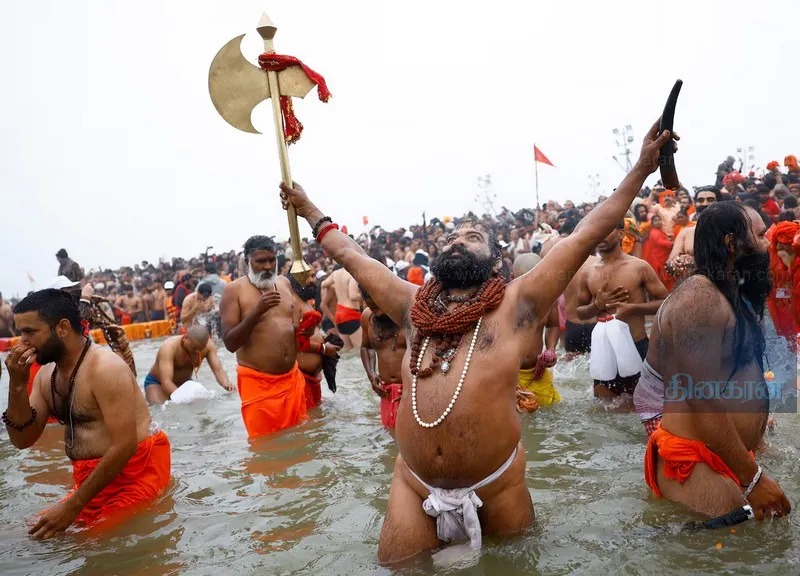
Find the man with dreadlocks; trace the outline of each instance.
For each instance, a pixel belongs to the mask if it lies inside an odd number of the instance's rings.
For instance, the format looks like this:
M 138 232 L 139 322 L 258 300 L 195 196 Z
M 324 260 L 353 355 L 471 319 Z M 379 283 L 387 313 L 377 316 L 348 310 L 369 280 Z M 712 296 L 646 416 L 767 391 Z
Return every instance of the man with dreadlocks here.
M 782 516 L 790 512 L 790 503 L 777 483 L 763 473 L 752 452 L 760 442 L 768 420 L 769 396 L 764 373 L 765 338 L 761 326 L 767 296 L 771 288 L 766 226 L 756 211 L 733 202 L 720 202 L 706 208 L 698 219 L 694 245 L 696 272 L 677 287 L 664 303 L 654 323 L 643 386 L 664 386 L 663 417 L 650 437 L 645 457 L 645 480 L 656 496 L 663 496 L 710 517 L 724 515 L 749 503 L 757 519 Z
M 378 552 L 379 562 L 394 563 L 447 542 L 468 538 L 473 547 L 480 547 L 482 534 L 517 534 L 530 527 L 535 518 L 531 498 L 525 483 L 526 458 L 520 442 L 521 426 L 516 410 L 517 375 L 523 359 L 530 347 L 533 334 L 585 259 L 620 221 L 649 174 L 658 166 L 659 148 L 671 141 L 668 131 L 659 136 L 657 122 L 645 138 L 640 159 L 613 195 L 587 216 L 573 234 L 559 242 L 535 269 L 507 285 L 499 275 L 502 263 L 500 245 L 493 233 L 478 221 L 464 221 L 447 235 L 447 243 L 431 270 L 434 279 L 421 287 L 405 282 L 367 254 L 310 201 L 301 187 L 280 185 L 284 209 L 291 204 L 312 228 L 315 239 L 331 257 L 343 266 L 397 325 L 406 325 L 410 346 L 402 368 L 404 388 L 396 423 L 396 437 L 399 450 Z

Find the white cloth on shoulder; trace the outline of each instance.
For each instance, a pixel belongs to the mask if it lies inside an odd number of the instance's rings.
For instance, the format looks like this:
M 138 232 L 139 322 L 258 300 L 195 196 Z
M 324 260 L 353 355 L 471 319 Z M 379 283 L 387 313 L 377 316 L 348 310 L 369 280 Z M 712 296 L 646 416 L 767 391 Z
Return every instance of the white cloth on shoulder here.
M 516 447 L 508 460 L 495 472 L 483 480 L 468 488 L 448 489 L 433 487 L 425 483 L 414 471 L 409 468 L 412 474 L 430 493 L 428 497 L 423 503 L 423 508 L 426 514 L 437 519 L 437 537 L 445 543 L 469 538 L 471 548 L 480 548 L 482 543 L 482 535 L 477 510 L 483 503 L 475 491 L 491 483 L 501 476 L 512 464 L 517 454 Z

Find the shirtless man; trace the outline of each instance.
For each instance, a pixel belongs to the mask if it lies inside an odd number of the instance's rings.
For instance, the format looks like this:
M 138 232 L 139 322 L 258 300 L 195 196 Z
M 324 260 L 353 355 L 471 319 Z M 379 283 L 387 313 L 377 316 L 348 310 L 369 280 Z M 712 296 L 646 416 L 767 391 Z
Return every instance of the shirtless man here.
M 194 322 L 198 315 L 211 311 L 215 304 L 215 300 L 211 297 L 212 293 L 212 288 L 210 284 L 204 283 L 200 283 L 197 288 L 197 291 L 190 294 L 184 299 L 183 305 L 180 316 L 181 323 L 185 326 L 191 326 Z
M 791 506 L 779 485 L 764 473 L 751 454 L 761 440 L 768 420 L 769 396 L 763 376 L 764 337 L 761 324 L 766 297 L 771 292 L 765 223 L 755 211 L 733 202 L 720 202 L 707 209 L 698 222 L 694 248 L 697 272 L 676 288 L 660 312 L 653 328 L 653 344 L 646 360 L 655 379 L 668 382 L 662 420 L 650 437 L 645 458 L 645 479 L 653 492 L 710 517 L 720 516 L 749 504 L 758 520 L 789 514 Z
M 327 342 L 321 333 L 319 324 L 314 328 L 313 335 L 309 337 L 309 348 L 298 355 L 298 365 L 306 381 L 306 406 L 308 410 L 321 405 L 322 393 L 321 388 L 323 364 L 326 358 L 338 358 L 338 352 L 341 347 Z M 310 274 L 305 286 L 301 286 L 299 282 L 290 275 L 287 275 L 293 290 L 294 305 L 302 317 L 306 314 L 315 311 L 314 302 L 317 297 L 317 283 L 314 276 Z M 335 392 L 335 383 L 331 390 Z
M 668 293 L 650 265 L 645 261 L 624 253 L 620 244 L 625 221 L 620 221 L 612 232 L 598 244 L 597 249 L 601 259 L 587 269 L 580 281 L 577 314 L 581 320 L 610 315 L 628 324 L 631 336 L 642 359 L 646 358 L 649 342 L 645 326 L 645 316 L 655 314 Z M 599 398 L 612 399 L 623 394 L 632 395 L 641 374 L 626 377 L 618 376 L 610 381 L 594 380 L 594 395 Z
M 556 364 L 557 359 L 555 349 L 558 343 L 560 332 L 560 327 L 558 306 L 554 303 L 544 320 L 540 320 L 529 341 L 529 348 L 523 358 L 518 377 L 517 403 L 520 411 L 534 412 L 539 406 L 548 406 L 561 400 L 560 396 L 553 386 L 553 376 L 550 369 Z M 538 255 L 529 253 L 518 256 L 514 262 L 513 269 L 515 278 L 520 277 L 534 269 L 542 260 Z
M 658 193 L 654 190 L 650 196 L 643 202 L 653 215 L 660 215 L 662 222 L 662 229 L 669 238 L 673 240 L 675 223 L 675 217 L 680 210 L 680 204 L 675 202 L 675 193 L 670 190 L 663 190 L 661 194 L 663 198 L 663 205 L 658 204 Z
M 216 347 L 210 338 L 208 330 L 201 326 L 191 326 L 185 335 L 168 337 L 160 346 L 153 365 L 144 380 L 144 390 L 147 400 L 152 404 L 161 404 L 167 401 L 175 390 L 187 381 L 196 378 L 203 359 L 207 360 L 209 366 L 218 384 L 227 391 L 234 391 L 234 387 L 230 382 L 220 362 Z
M 166 304 L 167 294 L 163 287 L 160 283 L 153 283 L 151 287 L 152 291 L 152 304 L 150 312 L 150 321 L 164 321 L 167 316 Z
M 565 323 L 564 348 L 573 357 L 591 351 L 591 337 L 593 329 L 597 321 L 596 316 L 584 321 L 578 317 L 577 310 L 579 303 L 579 290 L 583 277 L 587 272 L 599 259 L 591 254 L 564 291 L 566 319 Z
M 129 367 L 111 350 L 95 345 L 83 335 L 79 311 L 72 297 L 61 290 L 47 289 L 29 295 L 14 308 L 15 320 L 21 335 L 21 341 L 5 359 L 10 378 L 8 410 L 2 416 L 12 444 L 21 450 L 32 446 L 44 431 L 49 416 L 53 415 L 63 424 L 66 455 L 73 461 L 73 474 L 77 489 L 66 498 L 44 512 L 28 532 L 38 539 L 48 538 L 66 529 L 77 520 L 90 525 L 130 506 L 154 498 L 165 489 L 170 479 L 170 445 L 163 431 L 153 433 L 148 407 Z M 42 366 L 35 378 L 30 398 L 26 389 L 33 358 Z
M 326 295 L 328 299 L 335 295 L 336 305 L 334 319 L 337 329 L 345 344 L 344 350 L 360 348 L 361 344 L 361 298 L 358 284 L 347 270 L 343 268 L 339 268 L 329 275 L 322 283 L 322 289 L 328 291 Z
M 226 285 L 220 306 L 223 340 L 227 349 L 236 353 L 237 364 L 238 387 L 242 402 L 242 416 L 250 437 L 266 434 L 293 426 L 305 418 L 307 412 L 305 394 L 306 383 L 297 363 L 298 352 L 297 331 L 302 313 L 295 306 L 290 280 L 277 274 L 277 246 L 269 236 L 253 236 L 244 244 L 244 253 L 248 267 L 248 274 Z
M 382 563 L 395 563 L 450 541 L 469 538 L 473 547 L 480 546 L 482 533 L 508 535 L 522 532 L 533 524 L 534 511 L 525 480 L 526 459 L 520 442 L 521 426 L 516 410 L 517 377 L 531 335 L 586 258 L 623 217 L 648 175 L 658 166 L 659 148 L 669 142 L 669 132 L 659 136 L 657 122 L 645 138 L 641 157 L 611 197 L 590 213 L 572 235 L 560 242 L 536 269 L 506 285 L 500 276 L 500 246 L 493 234 L 479 223 L 465 221 L 447 235 L 447 244 L 432 270 L 434 280 L 421 287 L 402 281 L 383 265 L 368 256 L 357 243 L 327 222 L 299 185 L 280 187 L 284 209 L 293 204 L 298 215 L 306 219 L 327 254 L 346 268 L 396 324 L 406 326 L 410 344 L 402 368 L 404 389 L 397 418 L 396 435 L 399 450 L 377 556 Z
M 0 292 L 0 338 L 10 338 L 15 335 L 13 325 L 13 313 L 8 302 L 4 300 Z
M 667 270 L 673 269 L 679 278 L 684 279 L 694 271 L 694 242 L 696 226 L 682 228 L 676 238 L 667 262 Z M 696 189 L 695 196 L 696 218 L 709 206 L 720 200 L 720 191 L 711 185 Z
M 141 297 L 143 306 L 143 313 L 145 321 L 150 322 L 154 306 L 154 299 L 149 285 L 145 285 L 142 289 L 142 293 Z
M 373 390 L 380 398 L 380 407 L 381 421 L 384 426 L 393 430 L 396 424 L 398 410 L 403 391 L 402 376 L 402 368 L 407 346 L 406 331 L 404 327 L 399 326 L 383 312 L 365 290 L 361 289 L 361 296 L 367 308 L 363 311 L 361 319 L 362 334 L 361 351 L 361 360 Z
M 143 321 L 144 317 L 144 309 L 142 299 L 138 296 L 134 295 L 134 291 L 132 285 L 127 285 L 125 294 L 121 298 L 121 307 L 126 315 L 130 317 L 131 324 Z

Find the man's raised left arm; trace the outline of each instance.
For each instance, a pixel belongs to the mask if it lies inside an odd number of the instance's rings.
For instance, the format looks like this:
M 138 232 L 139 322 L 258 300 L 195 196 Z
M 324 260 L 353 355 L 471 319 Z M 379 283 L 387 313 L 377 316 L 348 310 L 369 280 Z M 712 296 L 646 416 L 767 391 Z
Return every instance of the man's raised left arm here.
M 520 297 L 533 307 L 538 318 L 544 318 L 549 312 L 550 307 L 565 289 L 580 267 L 597 246 L 621 221 L 647 178 L 658 166 L 660 148 L 670 140 L 671 134 L 666 130 L 659 136 L 659 121 L 656 121 L 644 139 L 639 159 L 613 194 L 584 218 L 572 234 L 557 244 L 536 268 L 513 282 Z M 678 135 L 672 135 L 676 140 Z

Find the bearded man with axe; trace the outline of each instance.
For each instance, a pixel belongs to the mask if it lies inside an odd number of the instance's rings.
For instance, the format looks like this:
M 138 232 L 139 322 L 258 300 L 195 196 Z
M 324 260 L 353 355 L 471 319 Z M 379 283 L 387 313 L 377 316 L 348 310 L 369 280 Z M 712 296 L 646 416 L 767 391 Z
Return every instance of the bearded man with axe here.
M 394 323 L 406 327 L 410 343 L 402 368 L 404 391 L 397 416 L 396 437 L 399 449 L 377 556 L 382 563 L 394 563 L 452 541 L 468 539 L 473 547 L 481 546 L 482 534 L 516 534 L 532 525 L 535 513 L 525 480 L 526 463 L 516 408 L 517 373 L 535 332 L 583 262 L 624 216 L 648 175 L 658 167 L 659 149 L 672 144 L 668 130 L 660 134 L 657 122 L 646 135 L 638 163 L 611 196 L 587 216 L 573 234 L 558 243 L 536 268 L 507 285 L 499 275 L 502 263 L 500 246 L 494 234 L 479 222 L 463 222 L 447 236 L 447 245 L 431 270 L 435 279 L 421 287 L 401 280 L 381 263 L 369 257 L 357 243 L 338 230 L 338 226 L 312 203 L 300 185 L 280 185 L 283 208 L 294 210 L 311 225 L 317 242 L 356 279 Z

